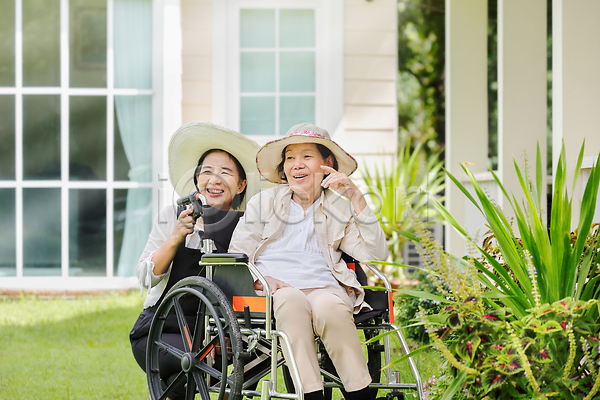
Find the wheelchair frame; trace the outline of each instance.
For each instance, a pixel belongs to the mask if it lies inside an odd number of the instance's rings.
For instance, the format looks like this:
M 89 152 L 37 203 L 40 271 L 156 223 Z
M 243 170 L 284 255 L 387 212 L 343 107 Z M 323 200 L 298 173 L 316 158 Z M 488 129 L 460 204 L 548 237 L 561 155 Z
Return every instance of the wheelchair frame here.
M 234 254 L 204 254 L 200 265 L 206 267 L 206 278 L 192 277 L 183 279 L 169 291 L 157 310 L 150 329 L 147 352 L 147 375 L 150 395 L 153 400 L 166 399 L 175 387 L 185 382 L 186 400 L 193 400 L 198 391 L 203 400 L 210 400 L 210 392 L 219 393 L 218 399 L 238 399 L 242 396 L 257 397 L 266 400 L 273 398 L 300 400 L 304 398 L 299 372 L 294 359 L 288 335 L 273 328 L 272 311 L 272 297 L 268 283 L 265 278 L 252 263 L 238 260 Z M 265 310 L 263 319 L 260 313 L 253 312 L 248 305 L 244 306 L 243 315 L 236 311 L 221 288 L 213 282 L 216 268 L 242 268 L 233 271 L 251 275 L 261 282 L 266 296 L 249 295 L 264 300 Z M 413 359 L 409 356 L 408 361 L 415 383 L 401 383 L 399 372 L 390 368 L 391 358 L 390 334 L 383 337 L 386 382 L 373 382 L 368 386 L 372 389 L 390 389 L 394 391 L 414 390 L 420 400 L 423 396 L 421 379 Z M 389 296 L 388 322 L 383 318 L 379 323 L 366 326 L 357 325 L 357 329 L 376 330 L 395 333 L 405 354 L 411 352 L 401 331 L 393 322 L 393 307 L 391 301 L 391 285 L 382 273 L 370 265 L 365 265 L 382 281 Z M 162 328 L 170 310 L 175 311 L 184 343 L 184 352 L 161 341 Z M 158 360 L 160 350 L 169 352 L 181 360 L 182 372 L 166 386 L 161 378 Z M 196 297 L 199 303 L 193 332 L 186 320 L 180 303 L 187 296 Z M 266 365 L 266 361 L 270 356 L 270 363 L 244 383 L 244 363 L 249 361 L 257 348 L 263 352 L 250 363 Z M 340 379 L 330 372 L 320 369 L 325 379 L 324 388 L 343 388 Z M 289 370 L 289 376 L 283 374 L 287 389 L 297 393 L 282 393 L 277 391 L 279 368 L 285 364 Z M 221 356 L 220 365 L 215 364 L 214 348 L 225 349 L 229 346 L 232 350 Z M 262 379 L 260 390 L 243 389 L 256 383 Z M 282 346 L 290 356 L 285 362 L 280 354 Z M 270 380 L 263 379 L 270 373 Z

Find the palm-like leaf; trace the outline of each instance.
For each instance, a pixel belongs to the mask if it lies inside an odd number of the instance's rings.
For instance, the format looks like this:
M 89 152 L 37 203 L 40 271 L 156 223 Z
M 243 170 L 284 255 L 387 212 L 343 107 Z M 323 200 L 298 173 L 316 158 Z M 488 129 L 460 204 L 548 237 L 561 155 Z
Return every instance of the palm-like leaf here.
M 600 291 L 596 287 L 599 280 L 597 276 L 590 276 L 590 272 L 594 272 L 600 258 L 600 250 L 598 229 L 594 232 L 592 222 L 595 210 L 600 179 L 600 156 L 592 169 L 584 191 L 579 212 L 579 221 L 576 240 L 572 244 L 571 223 L 572 200 L 567 190 L 565 149 L 563 145 L 556 172 L 550 222 L 548 228 L 543 219 L 542 196 L 543 183 L 541 156 L 539 146 L 537 150 L 535 183 L 530 177 L 527 166 L 522 170 L 515 161 L 515 169 L 522 190 L 523 204 L 519 204 L 515 195 L 510 196 L 495 173 L 493 177 L 508 200 L 515 216 L 518 234 L 515 234 L 503 211 L 489 198 L 471 172 L 463 165 L 463 169 L 474 189 L 474 196 L 453 176 L 447 172 L 450 178 L 483 215 L 496 240 L 503 259 L 502 263 L 480 248 L 487 265 L 476 263 L 477 268 L 481 271 L 480 278 L 485 285 L 507 295 L 499 300 L 511 308 L 517 316 L 524 316 L 526 310 L 535 306 L 534 282 L 538 284 L 541 303 L 552 303 L 569 296 L 576 300 L 599 299 Z M 435 205 L 450 224 L 466 238 L 470 240 L 466 231 L 439 202 L 433 201 Z M 582 146 L 577 162 L 577 170 L 581 167 L 584 147 Z M 528 268 L 528 257 L 535 270 L 535 278 Z M 595 240 L 589 240 L 590 234 L 594 234 Z M 573 179 L 576 183 L 577 173 Z
M 431 204 L 431 199 L 442 195 L 444 188 L 444 177 L 442 169 L 443 161 L 440 161 L 439 152 L 423 157 L 422 144 L 417 144 L 413 150 L 409 139 L 398 149 L 397 158 L 392 166 L 388 167 L 384 164 L 374 167 L 372 171 L 368 170 L 362 170 L 362 176 L 369 189 L 369 193 L 377 211 L 379 221 L 386 235 L 390 252 L 394 261 L 401 261 L 401 249 L 408 239 L 403 233 L 414 234 L 414 228 L 411 221 L 406 212 L 409 205 L 429 227 L 441 222 L 441 215 Z

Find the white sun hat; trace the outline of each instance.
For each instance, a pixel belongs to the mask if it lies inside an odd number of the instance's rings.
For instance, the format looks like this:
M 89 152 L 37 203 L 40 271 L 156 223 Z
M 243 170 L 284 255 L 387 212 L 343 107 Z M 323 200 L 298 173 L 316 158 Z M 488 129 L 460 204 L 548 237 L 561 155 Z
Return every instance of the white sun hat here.
M 169 179 L 179 197 L 187 196 L 196 190 L 194 183 L 194 174 L 200 157 L 208 150 L 215 149 L 226 151 L 237 159 L 243 168 L 246 175 L 247 183 L 246 194 L 238 210 L 244 210 L 246 201 L 260 190 L 260 175 L 257 170 L 255 160 L 256 155 L 259 145 L 254 141 L 233 130 L 205 121 L 195 121 L 182 125 L 173 135 L 170 141 L 168 151 Z
M 306 143 L 311 143 L 320 144 L 328 148 L 334 155 L 338 163 L 338 172 L 342 172 L 349 176 L 357 169 L 357 163 L 355 159 L 330 138 L 329 133 L 325 130 L 309 123 L 302 123 L 294 126 L 288 130 L 285 137 L 269 142 L 260 148 L 256 156 L 256 164 L 261 175 L 270 182 L 282 184 L 286 182 L 284 177 L 280 175 L 277 169 L 278 165 L 283 161 L 283 157 L 282 153 L 286 146 L 293 144 Z

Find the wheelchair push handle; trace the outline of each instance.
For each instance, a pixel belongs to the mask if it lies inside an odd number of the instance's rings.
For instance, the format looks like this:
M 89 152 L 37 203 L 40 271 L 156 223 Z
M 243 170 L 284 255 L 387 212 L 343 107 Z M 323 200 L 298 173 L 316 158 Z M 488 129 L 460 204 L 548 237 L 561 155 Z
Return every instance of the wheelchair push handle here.
M 199 192 L 196 191 L 189 195 L 190 196 L 186 196 L 179 198 L 176 202 L 178 206 L 185 206 L 192 205 L 193 209 L 193 213 L 192 215 L 193 221 L 194 226 L 198 218 L 203 216 L 203 211 L 202 206 L 207 205 L 206 198 Z

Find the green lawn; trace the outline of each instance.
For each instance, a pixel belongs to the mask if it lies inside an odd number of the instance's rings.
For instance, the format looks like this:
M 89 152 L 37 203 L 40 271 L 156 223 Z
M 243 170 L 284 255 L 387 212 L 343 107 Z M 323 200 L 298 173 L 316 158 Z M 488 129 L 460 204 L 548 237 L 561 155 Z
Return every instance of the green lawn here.
M 133 359 L 128 338 L 128 333 L 142 307 L 142 300 L 138 293 L 116 294 L 69 299 L 56 298 L 49 300 L 30 297 L 0 301 L 0 399 L 6 399 L 143 399 L 148 400 L 145 375 Z
M 128 338 L 129 331 L 142 308 L 143 301 L 136 290 L 126 294 L 112 294 L 65 299 L 61 298 L 41 299 L 30 296 L 24 296 L 18 299 L 0 299 L 0 400 L 101 399 L 148 400 L 145 375 L 136 363 L 132 355 Z M 438 356 L 432 353 L 422 352 L 417 355 L 417 363 L 424 381 L 434 374 L 440 362 Z M 341 399 L 338 393 L 333 396 Z

